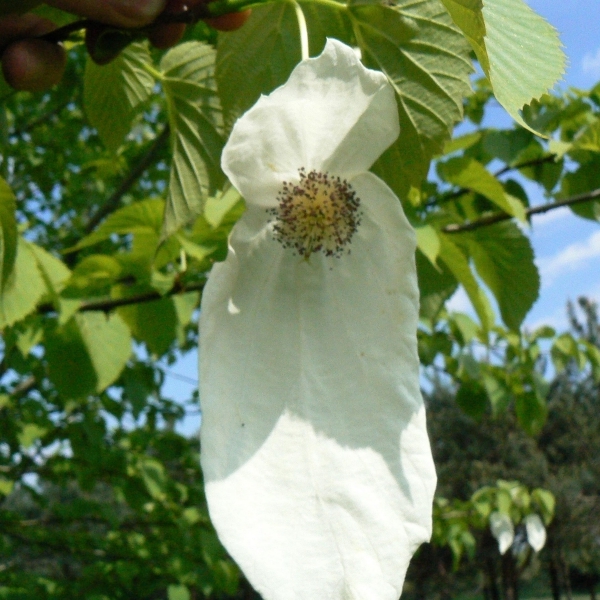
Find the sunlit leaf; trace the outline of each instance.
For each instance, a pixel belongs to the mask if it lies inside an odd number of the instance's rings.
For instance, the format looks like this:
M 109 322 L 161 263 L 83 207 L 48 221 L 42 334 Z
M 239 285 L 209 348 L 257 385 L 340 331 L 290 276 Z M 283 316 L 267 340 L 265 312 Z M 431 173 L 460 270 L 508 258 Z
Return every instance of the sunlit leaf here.
M 443 262 L 439 261 L 437 268 L 433 266 L 431 262 L 419 249 L 416 253 L 416 260 L 417 272 L 420 296 L 420 316 L 425 318 L 432 319 L 436 317 L 443 306 L 445 301 L 455 292 L 458 286 L 457 280 Z
M 151 95 L 155 82 L 154 78 L 144 69 L 144 65 L 151 65 L 152 61 L 146 42 L 131 44 L 114 60 L 108 64 L 100 66 L 88 58 L 84 78 L 84 107 L 91 125 L 97 129 L 102 140 L 108 149 L 115 152 L 123 142 L 126 135 L 132 128 L 133 122 L 143 104 Z
M 159 198 L 152 198 L 131 204 L 112 213 L 90 234 L 82 239 L 78 244 L 69 249 L 69 251 L 79 250 L 96 244 L 111 237 L 115 234 L 153 234 L 158 240 L 161 230 L 165 201 Z
M 120 374 L 132 352 L 130 331 L 118 315 L 107 316 L 100 312 L 78 313 L 64 325 L 52 328 L 45 336 L 46 354 L 49 366 L 49 375 L 59 393 L 66 398 L 80 399 L 89 394 L 101 392 L 114 382 Z
M 479 275 L 493 293 L 497 301 L 503 321 L 510 328 L 517 331 L 539 295 L 540 285 L 540 277 L 534 261 L 534 254 L 530 241 L 513 222 L 504 222 L 457 235 L 455 241 L 467 248 Z
M 17 247 L 17 226 L 15 214 L 16 208 L 16 200 L 12 191 L 4 179 L 0 178 L 0 294 L 13 269 L 16 257 Z
M 172 138 L 173 156 L 163 230 L 163 237 L 167 237 L 201 214 L 206 197 L 222 187 L 225 179 L 220 167 L 220 157 L 224 142 L 222 128 L 222 115 L 214 78 L 215 51 L 208 45 L 197 42 L 189 42 L 177 46 L 165 55 L 160 65 L 164 76 L 162 82 L 166 97 Z
M 519 112 L 526 105 L 539 98 L 556 84 L 564 72 L 566 61 L 556 30 L 522 0 L 442 0 L 454 21 L 463 31 L 468 39 L 493 87 L 494 95 L 515 121 L 529 129 Z
M 468 261 L 462 250 L 451 241 L 448 235 L 441 235 L 440 238 L 442 243 L 441 247 L 440 256 L 448 269 L 463 286 L 480 320 L 483 329 L 488 330 L 494 322 L 494 313 L 489 301 L 484 291 L 473 274 Z
M 0 327 L 13 324 L 34 311 L 38 302 L 46 290 L 46 286 L 41 274 L 35 257 L 24 240 L 19 238 L 16 258 L 13 270 L 5 285 L 0 300 Z
M 464 37 L 454 26 L 451 19 L 437 0 L 401 0 L 392 7 L 382 3 L 366 4 L 359 2 L 350 6 L 355 33 L 366 65 L 383 71 L 389 78 L 397 94 L 400 122 L 400 137 L 376 164 L 374 169 L 401 198 L 405 196 L 410 186 L 419 187 L 426 175 L 431 157 L 441 152 L 454 124 L 463 117 L 463 99 L 470 91 L 469 77 L 473 69 Z
M 495 204 L 498 208 L 512 216 L 517 217 L 520 221 L 525 221 L 525 209 L 522 203 L 516 198 L 506 193 L 500 182 L 480 163 L 474 159 L 465 157 L 456 157 L 438 165 L 438 171 L 445 180 L 459 187 L 479 193 Z

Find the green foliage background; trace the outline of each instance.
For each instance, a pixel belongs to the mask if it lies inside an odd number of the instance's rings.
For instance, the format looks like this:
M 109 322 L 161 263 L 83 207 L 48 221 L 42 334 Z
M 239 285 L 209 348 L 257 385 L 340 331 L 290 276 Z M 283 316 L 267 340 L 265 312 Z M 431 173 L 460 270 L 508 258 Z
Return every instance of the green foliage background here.
M 190 29 L 183 44 L 159 53 L 142 40 L 128 46 L 118 59 L 103 68 L 91 62 L 78 38 L 69 42 L 70 60 L 65 82 L 47 94 L 14 94 L 3 84 L 0 117 L 0 325 L 2 332 L 0 375 L 0 597 L 105 600 L 123 598 L 186 600 L 193 598 L 253 596 L 217 540 L 206 514 L 196 439 L 178 435 L 175 423 L 200 409 L 196 393 L 183 406 L 162 395 L 166 367 L 197 346 L 197 314 L 201 292 L 212 264 L 226 257 L 228 234 L 245 207 L 220 170 L 220 154 L 234 120 L 263 95 L 284 82 L 301 57 L 296 5 L 285 1 L 257 5 L 249 22 L 236 33 L 218 34 L 201 23 Z M 384 71 L 396 91 L 402 135 L 373 168 L 396 191 L 418 235 L 417 262 L 421 300 L 420 353 L 424 370 L 442 370 L 466 419 L 511 414 L 527 434 L 538 435 L 547 420 L 549 386 L 554 376 L 575 364 L 595 381 L 600 380 L 600 350 L 586 337 L 544 328 L 529 334 L 519 329 L 539 293 L 539 277 L 526 230 L 535 215 L 565 203 L 582 218 L 599 219 L 600 94 L 597 89 L 544 96 L 563 71 L 564 59 L 554 30 L 519 0 L 399 0 L 394 3 L 317 1 L 298 3 L 307 20 L 311 56 L 320 53 L 328 35 L 360 48 L 365 65 Z M 479 126 L 492 94 L 520 124 L 503 131 Z M 460 284 L 466 290 L 479 320 L 445 311 L 444 304 Z M 538 184 L 548 204 L 533 208 L 516 174 Z M 466 118 L 473 126 L 473 132 L 451 140 L 453 127 Z M 474 56 L 489 78 L 472 82 Z M 543 354 L 553 361 L 554 372 L 538 368 Z M 500 356 L 480 353 L 475 347 L 499 348 Z M 426 180 L 433 159 L 436 175 Z M 70 18 L 53 10 L 60 23 Z

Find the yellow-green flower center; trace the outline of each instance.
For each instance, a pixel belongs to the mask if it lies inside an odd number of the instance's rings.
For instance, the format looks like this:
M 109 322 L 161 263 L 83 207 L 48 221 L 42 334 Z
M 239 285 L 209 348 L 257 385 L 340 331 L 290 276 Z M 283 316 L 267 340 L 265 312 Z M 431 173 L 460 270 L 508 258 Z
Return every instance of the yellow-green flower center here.
M 321 252 L 326 256 L 340 257 L 345 251 L 349 252 L 349 244 L 360 223 L 361 215 L 359 210 L 360 200 L 351 186 L 346 180 L 313 170 L 308 173 L 302 167 L 299 171 L 300 181 L 294 184 L 285 182 L 277 197 L 278 207 L 267 210 L 273 217 L 273 230 L 275 238 L 286 248 L 290 248 L 307 260 L 312 253 Z

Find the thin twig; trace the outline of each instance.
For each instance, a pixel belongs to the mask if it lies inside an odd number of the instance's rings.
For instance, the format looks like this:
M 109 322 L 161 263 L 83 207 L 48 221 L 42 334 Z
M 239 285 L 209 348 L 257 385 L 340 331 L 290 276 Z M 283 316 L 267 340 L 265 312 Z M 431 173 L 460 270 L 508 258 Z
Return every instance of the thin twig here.
M 23 396 L 36 387 L 37 383 L 36 379 L 33 375 L 28 377 L 22 381 L 12 390 L 11 395 L 14 396 Z
M 155 139 L 141 159 L 125 178 L 114 192 L 92 217 L 85 227 L 84 231 L 86 235 L 92 232 L 102 220 L 118 207 L 123 197 L 131 188 L 143 174 L 153 162 L 161 148 L 168 138 L 169 134 L 168 124 Z
M 457 233 L 474 230 L 483 227 L 492 225 L 503 221 L 512 219 L 513 216 L 504 212 L 498 212 L 464 224 L 454 224 L 448 225 L 441 229 L 443 233 Z M 526 210 L 526 216 L 529 217 L 545 213 L 560 207 L 571 206 L 590 201 L 600 198 L 600 188 L 592 191 L 574 196 L 570 198 L 557 202 L 540 206 L 533 207 Z

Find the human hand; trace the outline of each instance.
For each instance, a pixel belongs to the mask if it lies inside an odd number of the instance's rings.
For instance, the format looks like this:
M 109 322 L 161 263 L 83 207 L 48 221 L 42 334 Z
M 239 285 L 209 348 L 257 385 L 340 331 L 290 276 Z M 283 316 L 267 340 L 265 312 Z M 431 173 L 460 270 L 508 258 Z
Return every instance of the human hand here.
M 61 45 L 52 43 L 36 38 L 56 28 L 55 24 L 28 12 L 23 15 L 9 15 L 0 17 L 0 48 L 4 48 L 1 59 L 4 78 L 16 90 L 42 91 L 51 87 L 60 81 L 66 65 L 66 54 Z M 104 24 L 130 28 L 141 27 L 150 23 L 163 11 L 177 12 L 197 5 L 204 0 L 46 0 L 46 4 Z M 153 45 L 160 48 L 167 48 L 177 43 L 183 35 L 186 25 L 174 23 L 159 26 L 148 36 Z M 239 28 L 249 16 L 249 10 L 206 20 L 211 25 L 224 31 Z

